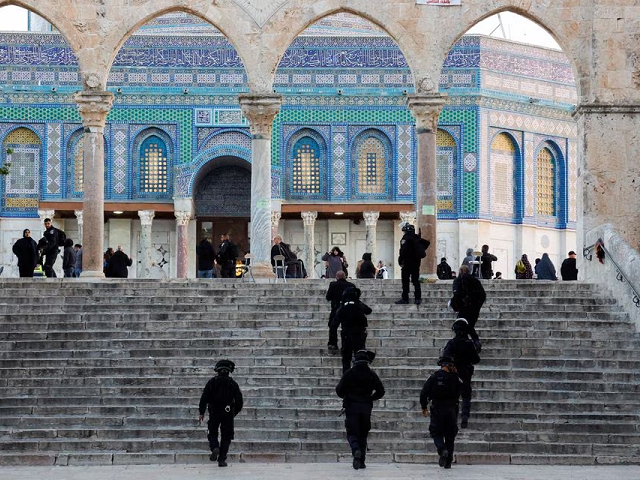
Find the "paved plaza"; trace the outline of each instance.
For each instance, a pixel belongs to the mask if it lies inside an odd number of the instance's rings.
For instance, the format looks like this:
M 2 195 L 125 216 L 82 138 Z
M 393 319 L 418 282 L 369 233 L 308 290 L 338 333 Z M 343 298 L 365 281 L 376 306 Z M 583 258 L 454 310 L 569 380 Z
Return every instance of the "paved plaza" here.
M 289 479 L 322 480 L 330 478 L 411 479 L 483 480 L 623 480 L 640 479 L 640 466 L 528 466 L 456 465 L 450 470 L 444 470 L 435 465 L 397 464 L 369 464 L 366 470 L 354 471 L 348 463 L 319 464 L 232 464 L 227 468 L 219 468 L 214 465 L 171 465 L 71 467 L 8 467 L 0 468 L 0 477 L 4 480 L 23 480 L 29 478 L 44 480 L 195 480 L 214 478 L 230 480 L 284 480 Z

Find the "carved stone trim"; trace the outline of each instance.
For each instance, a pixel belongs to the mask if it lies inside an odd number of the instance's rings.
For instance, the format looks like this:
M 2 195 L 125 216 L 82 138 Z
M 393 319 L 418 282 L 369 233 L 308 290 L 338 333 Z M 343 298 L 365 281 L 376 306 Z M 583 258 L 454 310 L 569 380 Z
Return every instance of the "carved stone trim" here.
M 83 126 L 93 132 L 103 132 L 106 123 L 106 119 L 112 107 L 114 99 L 114 95 L 110 92 L 92 92 L 82 91 L 77 93 L 72 97 L 76 103 L 82 119 Z
M 177 225 L 180 226 L 187 226 L 192 217 L 191 212 L 176 211 L 174 214 L 176 218 Z
M 640 104 L 635 104 L 622 105 L 614 104 L 594 104 L 592 103 L 588 104 L 584 103 L 577 106 L 572 115 L 574 117 L 578 117 L 584 114 L 640 114 Z
M 363 214 L 366 226 L 370 227 L 372 226 L 376 226 L 379 218 L 380 212 L 376 211 L 364 211 Z
M 40 218 L 42 224 L 46 218 L 50 218 L 53 222 L 53 220 L 55 216 L 55 210 L 38 210 L 38 215 Z
M 279 212 L 271 212 L 271 224 L 272 228 L 277 228 L 279 224 L 279 222 L 281 218 L 281 213 Z
M 407 222 L 410 224 L 415 225 L 417 217 L 415 211 L 409 211 L 405 212 L 401 212 L 399 213 L 401 221 L 403 222 Z
M 302 218 L 304 226 L 313 226 L 315 223 L 317 216 L 317 211 L 304 211 L 300 213 Z
M 416 120 L 416 126 L 418 133 L 425 132 L 431 132 L 435 133 L 437 129 L 439 115 L 446 102 L 447 95 L 441 94 L 413 94 L 408 96 L 407 106 Z
M 138 211 L 138 215 L 142 226 L 151 226 L 155 215 L 155 211 L 153 210 L 145 210 L 141 211 Z
M 83 223 L 83 210 L 74 210 L 74 213 L 76 217 L 78 225 L 82 225 Z
M 280 109 L 282 103 L 282 99 L 281 95 L 269 94 L 262 95 L 246 94 L 240 94 L 239 101 L 243 115 L 248 119 L 250 126 L 250 130 L 254 138 L 270 138 L 273 121 Z

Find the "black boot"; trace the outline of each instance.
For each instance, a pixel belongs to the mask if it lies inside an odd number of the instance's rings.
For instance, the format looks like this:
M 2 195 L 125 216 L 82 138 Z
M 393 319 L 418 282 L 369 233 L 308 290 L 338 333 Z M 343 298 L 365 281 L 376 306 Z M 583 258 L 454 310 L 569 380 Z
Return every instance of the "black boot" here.
M 223 458 L 219 457 L 218 460 L 218 466 L 221 467 L 227 467 L 228 465 L 226 461 L 226 458 Z
M 215 448 L 211 450 L 211 454 L 209 458 L 210 461 L 216 461 L 218 460 L 219 452 L 219 448 Z
M 408 299 L 401 299 L 397 301 L 396 300 L 395 304 L 407 304 L 409 303 Z
M 359 450 L 355 450 L 353 453 L 353 468 L 357 470 L 358 469 L 362 468 L 362 464 L 361 462 L 362 456 L 362 452 Z
M 449 453 L 447 449 L 443 449 L 438 452 L 439 454 L 439 466 L 441 467 L 445 467 L 446 469 L 446 464 L 449 458 Z
M 361 469 L 365 469 L 366 467 L 365 461 L 366 455 L 366 448 L 365 448 L 361 450 L 361 461 L 360 467 Z

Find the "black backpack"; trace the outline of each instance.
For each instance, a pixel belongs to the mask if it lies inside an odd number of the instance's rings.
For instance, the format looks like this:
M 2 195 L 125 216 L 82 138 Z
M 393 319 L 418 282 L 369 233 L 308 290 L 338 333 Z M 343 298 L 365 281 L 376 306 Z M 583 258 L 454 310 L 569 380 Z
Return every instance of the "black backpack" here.
M 66 240 L 67 238 L 65 232 L 60 229 L 56 229 L 58 230 L 58 246 L 61 247 L 65 247 Z
M 417 239 L 416 246 L 416 252 L 418 257 L 421 258 L 425 258 L 426 256 L 426 252 L 428 248 L 430 245 L 430 241 L 420 237 Z
M 229 245 L 229 255 L 230 259 L 236 259 L 240 257 L 240 254 L 238 246 L 234 243 L 230 242 Z

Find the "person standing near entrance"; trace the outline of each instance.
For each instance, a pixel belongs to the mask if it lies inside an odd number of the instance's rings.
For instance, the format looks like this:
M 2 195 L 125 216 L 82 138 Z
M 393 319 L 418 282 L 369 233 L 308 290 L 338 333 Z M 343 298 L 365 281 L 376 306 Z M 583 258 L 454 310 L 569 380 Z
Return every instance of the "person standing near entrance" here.
M 46 218 L 44 221 L 45 231 L 43 235 L 43 238 L 46 242 L 43 247 L 44 264 L 43 267 L 45 276 L 49 278 L 57 276 L 53 268 L 56 260 L 60 252 L 59 245 L 59 230 L 53 226 L 50 218 Z
M 420 236 L 415 233 L 415 227 L 406 221 L 401 228 L 404 234 L 401 240 L 398 261 L 401 268 L 402 288 L 402 298 L 394 303 L 399 304 L 409 304 L 409 286 L 410 280 L 414 287 L 414 302 L 417 306 L 421 304 L 421 288 L 419 278 L 420 265 L 422 257 L 419 254 L 419 248 Z
M 17 241 L 12 248 L 13 253 L 18 257 L 18 265 L 20 277 L 33 277 L 34 269 L 38 263 L 39 259 L 37 243 L 31 238 L 29 229 L 25 229 L 23 232 L 23 237 Z
M 210 241 L 205 237 L 196 248 L 196 252 L 198 259 L 198 278 L 215 278 L 214 262 L 216 257 L 215 251 Z
M 561 266 L 561 274 L 563 281 L 577 281 L 578 270 L 576 267 L 576 253 L 573 251 L 569 251 L 568 256 L 563 262 Z
M 221 266 L 221 278 L 236 278 L 235 268 L 236 260 L 238 256 L 238 247 L 232 242 L 231 242 L 229 233 L 223 233 L 220 238 L 221 242 L 218 253 L 218 261 Z

